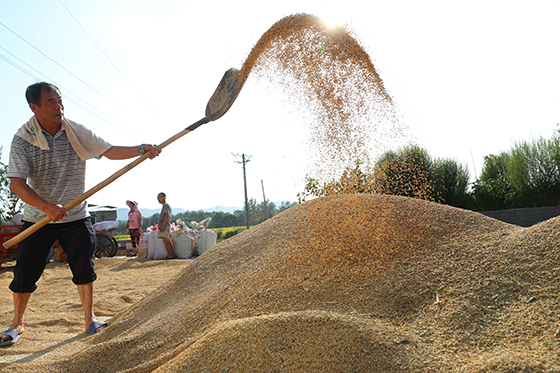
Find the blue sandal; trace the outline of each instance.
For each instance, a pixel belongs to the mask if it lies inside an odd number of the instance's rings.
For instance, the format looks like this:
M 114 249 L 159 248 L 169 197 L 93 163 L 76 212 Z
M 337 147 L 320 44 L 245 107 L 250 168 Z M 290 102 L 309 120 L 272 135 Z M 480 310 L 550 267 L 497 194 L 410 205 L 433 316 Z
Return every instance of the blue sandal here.
M 2 347 L 9 346 L 14 344 L 20 339 L 21 335 L 19 334 L 18 333 L 16 329 L 9 329 L 4 332 L 4 333 L 0 338 L 0 339 L 5 336 L 8 336 L 12 338 L 11 340 L 7 340 L 3 342 L 0 342 L 0 347 Z
M 86 332 L 91 335 L 98 333 L 98 328 L 99 330 L 100 331 L 108 327 L 110 325 L 107 323 L 100 323 L 97 321 L 93 321 L 89 326 Z

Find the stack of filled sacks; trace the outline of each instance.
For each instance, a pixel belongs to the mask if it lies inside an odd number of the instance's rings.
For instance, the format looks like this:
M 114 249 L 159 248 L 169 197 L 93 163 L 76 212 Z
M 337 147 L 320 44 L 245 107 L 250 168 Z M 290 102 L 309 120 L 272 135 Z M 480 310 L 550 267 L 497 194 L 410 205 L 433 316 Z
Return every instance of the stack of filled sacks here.
M 145 257 L 149 259 L 161 260 L 167 258 L 167 253 L 163 239 L 159 238 L 158 237 L 159 230 L 157 225 L 150 227 L 141 235 L 139 243 L 139 257 Z M 175 232 L 177 228 L 175 224 L 171 222 L 170 229 L 171 235 Z
M 179 259 L 185 259 L 190 258 L 193 254 L 194 244 L 195 240 L 193 236 L 189 233 L 186 225 L 181 219 L 177 219 L 176 223 L 176 230 L 172 234 L 173 250 L 174 248 L 175 257 Z
M 188 231 L 194 238 L 193 254 L 199 256 L 211 248 L 216 245 L 217 239 L 217 233 L 211 230 L 207 229 L 209 224 L 212 219 L 209 217 L 200 222 L 193 221 L 190 223 L 191 227 Z
M 200 222 L 191 222 L 189 229 L 181 219 L 177 219 L 176 223 L 171 223 L 171 241 L 173 245 L 173 250 L 175 254 L 175 258 L 182 259 L 186 259 L 195 256 L 199 256 L 217 244 L 217 233 L 207 228 L 212 218 L 209 217 Z M 163 239 L 158 238 L 158 226 L 156 225 L 148 228 L 146 232 L 142 234 L 139 243 L 139 256 L 151 259 L 159 260 L 167 258 L 167 253 Z

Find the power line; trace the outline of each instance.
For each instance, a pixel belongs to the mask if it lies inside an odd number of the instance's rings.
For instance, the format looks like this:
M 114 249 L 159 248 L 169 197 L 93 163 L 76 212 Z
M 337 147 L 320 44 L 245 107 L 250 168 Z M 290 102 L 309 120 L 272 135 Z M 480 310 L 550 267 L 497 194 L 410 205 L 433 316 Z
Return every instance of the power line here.
M 59 84 L 53 79 L 50 78 L 33 67 L 4 48 L 0 46 L 0 50 L 1 49 L 17 60 L 48 80 L 55 84 L 65 92 L 65 98 L 67 97 L 66 93 L 69 93 L 76 97 L 76 98 L 100 113 L 110 120 L 115 120 L 90 104 L 80 99 L 79 96 L 73 94 L 67 89 Z M 24 68 L 0 54 L 0 58 L 7 62 L 21 71 L 32 78 L 36 81 L 43 80 L 39 77 L 34 75 Z M 77 103 L 77 102 L 67 99 L 74 103 L 83 109 L 93 114 L 93 113 Z M 97 114 L 96 116 L 101 119 Z M 107 120 L 102 119 L 103 121 Z M 105 122 L 109 124 L 111 123 Z
M 71 72 L 63 66 L 47 55 L 11 29 L 1 22 L 0 21 L 0 25 L 7 29 L 9 31 L 21 40 L 40 53 L 45 57 L 68 73 L 88 87 L 95 92 L 120 109 L 123 110 L 122 108 L 110 99 L 94 88 L 76 75 Z
M 9 93 L 17 97 L 21 97 L 21 94 L 19 94 L 11 90 L 4 87 L 0 87 L 0 88 Z
M 65 5 L 62 1 L 63 0 L 59 0 L 60 3 L 68 13 L 74 20 L 91 41 L 97 48 L 105 57 L 115 69 L 123 78 L 128 83 L 127 79 L 124 75 L 101 48 L 90 35 L 76 18 Z
M 39 78 L 33 75 L 29 72 L 17 64 L 10 60 L 6 57 L 0 54 L 0 58 L 17 69 L 21 71 L 35 80 L 40 80 Z M 0 48 L 4 49 L 1 47 L 0 47 Z
M 113 127 L 118 128 L 127 132 L 134 133 L 126 127 L 118 124 L 115 119 L 111 117 L 74 94 L 69 90 L 59 84 L 54 80 L 45 75 L 16 56 L 4 48 L 0 46 L 0 48 L 17 60 L 48 80 L 52 82 L 65 92 L 64 99 L 74 104 L 83 110 Z M 35 75 L 20 65 L 1 54 L 0 53 L 0 58 L 36 81 L 41 81 L 43 79 Z M 79 100 L 91 108 L 93 111 L 78 102 Z M 77 99 L 72 99 L 68 94 L 75 97 Z
M 147 105 L 151 110 L 155 112 L 150 106 L 148 102 L 139 93 L 126 77 L 120 70 L 113 62 L 103 50 L 95 41 L 77 19 L 70 11 L 61 0 L 59 0 L 60 3 L 68 13 L 74 20 L 91 41 L 109 62 L 113 67 L 121 76 L 132 89 Z

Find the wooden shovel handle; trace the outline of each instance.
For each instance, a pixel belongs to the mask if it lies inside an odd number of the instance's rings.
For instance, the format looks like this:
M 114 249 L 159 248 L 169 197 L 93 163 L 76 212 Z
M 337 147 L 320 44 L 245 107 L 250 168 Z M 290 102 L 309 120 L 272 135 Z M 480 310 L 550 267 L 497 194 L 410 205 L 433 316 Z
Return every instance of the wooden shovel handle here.
M 132 162 L 106 179 L 67 204 L 63 206 L 65 210 L 69 211 L 103 188 L 110 184 L 124 174 L 129 171 L 148 158 L 147 153 L 136 159 Z M 20 242 L 50 222 L 52 220 L 47 216 L 9 240 L 3 243 L 4 248 L 8 249 Z M 173 142 L 195 129 L 201 125 L 211 120 L 207 116 L 173 136 L 158 146 L 156 147 L 161 150 Z

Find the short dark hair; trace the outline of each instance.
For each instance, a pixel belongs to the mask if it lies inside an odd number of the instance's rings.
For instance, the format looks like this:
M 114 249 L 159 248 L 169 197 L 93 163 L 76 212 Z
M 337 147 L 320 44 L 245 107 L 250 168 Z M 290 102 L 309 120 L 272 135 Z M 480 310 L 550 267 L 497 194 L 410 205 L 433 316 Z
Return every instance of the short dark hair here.
M 166 198 L 166 194 L 162 192 L 161 192 L 157 195 L 161 195 L 165 198 Z
M 27 87 L 25 94 L 26 99 L 29 104 L 33 103 L 34 104 L 40 106 L 40 102 L 42 90 L 48 92 L 46 93 L 55 92 L 61 95 L 59 88 L 54 85 L 50 83 L 44 82 L 39 82 L 31 85 Z

